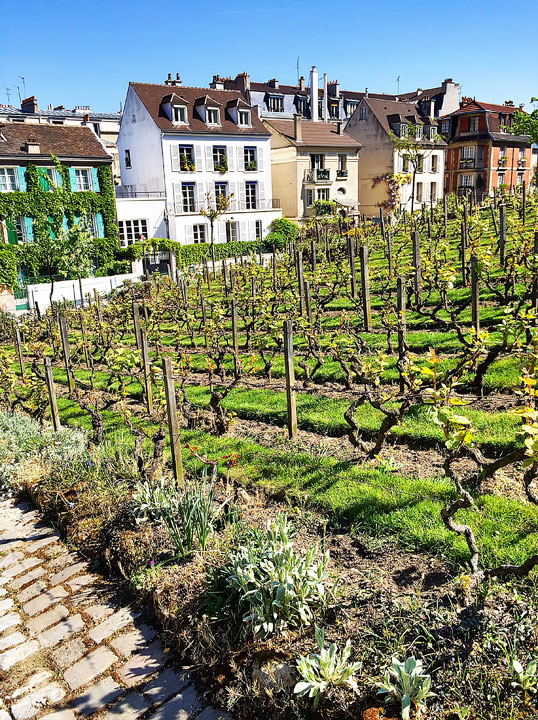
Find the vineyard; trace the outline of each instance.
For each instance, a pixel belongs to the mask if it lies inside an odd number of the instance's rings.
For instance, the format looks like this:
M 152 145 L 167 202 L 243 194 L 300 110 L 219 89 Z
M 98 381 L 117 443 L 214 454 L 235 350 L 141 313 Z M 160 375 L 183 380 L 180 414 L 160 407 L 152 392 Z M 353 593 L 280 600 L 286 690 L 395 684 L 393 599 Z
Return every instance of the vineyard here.
M 411 215 L 352 223 L 324 215 L 289 233 L 282 250 L 183 267 L 175 277 L 156 275 L 78 308 L 68 303 L 13 320 L 0 318 L 0 402 L 5 415 L 23 412 L 61 435 L 63 427 L 83 428 L 84 452 L 51 466 L 25 450 L 25 470 L 2 470 L 1 484 L 25 488 L 83 552 L 123 574 L 140 601 L 152 604 L 172 644 L 183 649 L 211 697 L 237 716 L 389 719 L 424 716 L 449 720 L 537 717 L 538 672 L 536 667 L 538 531 L 538 195 L 501 193 L 479 206 L 455 197 Z

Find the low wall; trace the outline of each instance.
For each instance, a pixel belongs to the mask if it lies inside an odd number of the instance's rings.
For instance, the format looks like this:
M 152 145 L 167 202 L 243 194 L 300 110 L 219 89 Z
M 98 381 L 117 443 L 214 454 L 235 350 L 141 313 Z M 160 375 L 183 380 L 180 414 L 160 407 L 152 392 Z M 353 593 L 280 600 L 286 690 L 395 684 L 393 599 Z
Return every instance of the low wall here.
M 106 294 L 123 285 L 124 281 L 138 281 L 141 275 L 137 273 L 132 273 L 105 277 L 89 277 L 81 280 L 82 292 L 86 301 L 88 294 L 93 295 L 95 289 L 99 293 Z M 78 280 L 62 280 L 54 283 L 53 301 L 67 300 L 80 305 L 81 301 L 80 285 Z M 51 286 L 49 283 L 27 285 L 29 308 L 34 310 L 36 302 L 42 312 L 50 305 L 49 299 Z
M 16 309 L 15 299 L 12 291 L 7 289 L 0 288 L 0 310 L 11 312 L 14 312 Z

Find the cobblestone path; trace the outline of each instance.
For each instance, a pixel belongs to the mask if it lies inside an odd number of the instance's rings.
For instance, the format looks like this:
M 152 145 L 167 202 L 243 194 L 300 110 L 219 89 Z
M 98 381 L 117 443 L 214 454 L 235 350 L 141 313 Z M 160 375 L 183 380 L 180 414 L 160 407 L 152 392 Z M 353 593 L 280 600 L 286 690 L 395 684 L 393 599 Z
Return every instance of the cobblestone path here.
M 53 529 L 44 524 L 39 513 L 28 503 L 0 502 L 0 720 L 27 720 L 45 717 L 49 720 L 76 720 L 95 716 L 103 720 L 135 720 L 140 717 L 156 720 L 231 720 L 229 714 L 204 706 L 187 673 L 161 643 L 154 627 L 122 600 L 119 585 L 90 572 L 88 563 L 67 549 Z

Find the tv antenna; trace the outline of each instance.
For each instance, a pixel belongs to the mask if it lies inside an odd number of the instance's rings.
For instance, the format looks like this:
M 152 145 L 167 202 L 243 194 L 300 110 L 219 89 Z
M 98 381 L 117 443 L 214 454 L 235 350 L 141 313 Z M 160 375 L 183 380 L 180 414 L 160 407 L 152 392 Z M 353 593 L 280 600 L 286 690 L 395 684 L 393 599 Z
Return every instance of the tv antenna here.
M 297 82 L 299 85 L 300 73 L 300 58 L 298 54 L 297 59 L 296 67 L 297 71 Z
M 398 75 L 397 78 L 397 93 L 399 96 L 400 92 L 400 75 Z
M 25 98 L 26 98 L 26 93 L 25 78 L 22 76 L 18 76 L 22 81 L 23 85 L 23 89 Z
M 10 98 L 11 92 L 9 87 L 5 87 L 6 94 L 7 98 L 7 104 L 10 105 L 11 105 Z
M 16 86 L 16 88 L 18 92 L 19 99 L 19 103 L 22 104 L 22 100 L 20 91 L 20 87 L 18 86 Z

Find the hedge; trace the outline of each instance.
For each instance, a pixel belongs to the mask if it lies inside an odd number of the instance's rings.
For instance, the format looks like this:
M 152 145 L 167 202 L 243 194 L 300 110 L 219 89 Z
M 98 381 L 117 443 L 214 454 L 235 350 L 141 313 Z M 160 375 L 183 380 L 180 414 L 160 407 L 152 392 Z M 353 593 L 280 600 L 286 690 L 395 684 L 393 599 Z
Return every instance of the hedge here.
M 9 245 L 0 245 L 0 290 L 6 288 L 12 290 L 16 284 L 17 280 L 17 264 L 15 254 Z
M 207 243 L 187 245 L 165 238 L 153 238 L 143 242 L 138 242 L 120 250 L 117 255 L 118 259 L 134 260 L 142 258 L 144 253 L 149 254 L 155 250 L 167 250 L 175 252 L 178 266 L 182 267 L 186 265 L 201 263 L 204 259 L 211 257 L 211 245 Z M 253 254 L 266 248 L 258 242 L 246 242 L 236 241 L 227 243 L 215 243 L 215 259 L 218 260 L 235 256 Z

